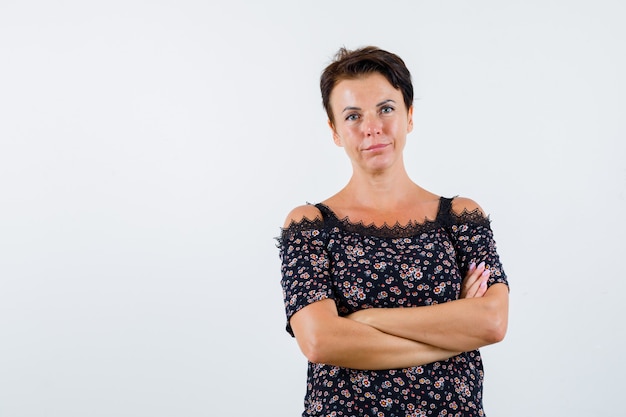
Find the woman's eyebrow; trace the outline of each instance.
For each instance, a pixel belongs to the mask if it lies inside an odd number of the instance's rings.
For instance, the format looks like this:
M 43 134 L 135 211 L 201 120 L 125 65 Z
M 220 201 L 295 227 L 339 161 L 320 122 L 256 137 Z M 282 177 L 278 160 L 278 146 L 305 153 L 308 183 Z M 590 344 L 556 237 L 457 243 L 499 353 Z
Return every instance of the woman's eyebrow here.
M 376 107 L 379 107 L 384 105 L 388 103 L 394 103 L 395 105 L 395 101 L 391 99 L 386 99 L 388 100 L 385 100 L 377 104 Z
M 376 103 L 376 107 L 380 107 L 388 103 L 396 103 L 395 100 L 391 99 L 386 99 L 377 104 Z M 352 106 L 346 106 L 342 111 L 342 113 L 348 111 L 361 110 L 361 108 L 360 107 Z
M 360 107 L 348 106 L 343 109 L 342 113 L 347 111 L 360 110 L 362 109 Z

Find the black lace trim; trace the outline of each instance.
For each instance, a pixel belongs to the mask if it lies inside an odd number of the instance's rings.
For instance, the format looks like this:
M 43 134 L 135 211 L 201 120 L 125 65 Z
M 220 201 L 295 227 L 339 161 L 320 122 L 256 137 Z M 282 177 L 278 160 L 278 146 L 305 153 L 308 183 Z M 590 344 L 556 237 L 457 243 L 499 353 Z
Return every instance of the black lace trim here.
M 491 221 L 489 217 L 485 215 L 477 208 L 469 212 L 466 208 L 459 215 L 453 212 L 449 213 L 452 220 L 452 224 L 457 224 L 468 223 L 477 224 L 483 226 L 490 226 Z
M 398 238 L 411 237 L 425 232 L 429 232 L 441 227 L 449 227 L 460 224 L 473 224 L 490 227 L 490 218 L 485 216 L 478 208 L 471 211 L 465 209 L 458 215 L 451 210 L 447 213 L 438 212 L 436 220 L 425 219 L 423 222 L 411 221 L 407 225 L 402 225 L 398 222 L 391 226 L 386 224 L 379 226 L 373 224 L 366 224 L 362 222 L 351 222 L 347 216 L 341 219 L 326 205 L 319 203 L 314 206 L 319 208 L 324 218 L 317 218 L 313 220 L 305 218 L 299 221 L 291 221 L 287 228 L 281 228 L 281 235 L 275 239 L 279 242 L 307 230 L 320 230 L 335 226 L 349 232 L 386 238 Z
M 312 230 L 323 230 L 325 223 L 323 219 L 319 217 L 313 220 L 306 218 L 299 221 L 292 220 L 289 225 L 285 228 L 281 228 L 281 235 L 275 239 L 285 239 L 290 237 L 303 231 Z
M 385 224 L 378 226 L 372 223 L 368 225 L 361 221 L 357 222 L 352 222 L 347 216 L 341 219 L 327 206 L 319 202 L 316 206 L 321 209 L 329 223 L 336 225 L 342 229 L 349 232 L 386 238 L 399 238 L 415 236 L 424 232 L 431 231 L 440 226 L 439 220 L 432 220 L 426 219 L 422 222 L 416 221 L 411 221 L 407 224 L 403 225 L 398 222 L 392 225 Z

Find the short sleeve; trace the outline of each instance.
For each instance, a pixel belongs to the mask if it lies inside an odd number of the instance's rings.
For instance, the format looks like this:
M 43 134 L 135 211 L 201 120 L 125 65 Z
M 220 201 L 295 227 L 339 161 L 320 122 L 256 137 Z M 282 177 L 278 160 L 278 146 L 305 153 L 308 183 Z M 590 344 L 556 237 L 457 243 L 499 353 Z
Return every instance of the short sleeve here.
M 281 283 L 283 291 L 283 297 L 287 320 L 286 331 L 294 337 L 289 321 L 294 314 L 311 303 L 325 299 L 334 299 L 332 288 L 329 277 L 329 258 L 326 247 L 325 233 L 322 219 L 311 221 L 305 219 L 301 222 L 292 224 L 287 228 L 282 230 L 281 235 L 278 239 L 279 256 L 281 260 Z
M 478 264 L 484 261 L 486 266 L 491 272 L 488 284 L 490 286 L 496 283 L 502 283 L 508 286 L 508 281 L 504 271 L 498 254 L 489 219 L 478 215 L 475 213 L 464 213 L 456 218 L 450 226 L 450 232 L 457 254 L 457 260 L 462 276 L 465 276 L 470 264 L 474 262 Z

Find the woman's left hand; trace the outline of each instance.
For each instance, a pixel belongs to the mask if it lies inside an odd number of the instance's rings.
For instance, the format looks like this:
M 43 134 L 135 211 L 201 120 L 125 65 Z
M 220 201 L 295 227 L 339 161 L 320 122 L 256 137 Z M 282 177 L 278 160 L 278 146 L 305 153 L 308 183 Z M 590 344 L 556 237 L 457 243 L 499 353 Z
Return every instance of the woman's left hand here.
M 485 263 L 483 262 L 477 265 L 473 262 L 470 266 L 466 276 L 462 284 L 460 298 L 475 298 L 482 297 L 488 289 L 487 283 L 490 275 L 490 270 L 485 268 Z

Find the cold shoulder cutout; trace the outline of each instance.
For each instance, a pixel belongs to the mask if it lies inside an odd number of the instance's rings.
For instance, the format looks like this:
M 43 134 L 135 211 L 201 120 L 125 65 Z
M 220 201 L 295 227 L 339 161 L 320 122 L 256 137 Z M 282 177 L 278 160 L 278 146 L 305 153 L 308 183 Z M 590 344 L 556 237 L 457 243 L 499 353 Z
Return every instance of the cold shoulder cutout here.
M 457 196 L 451 199 L 451 208 L 454 214 L 461 215 L 467 213 L 471 213 L 480 215 L 483 217 L 487 217 L 483 209 L 478 203 L 471 199 L 466 197 L 461 197 Z

